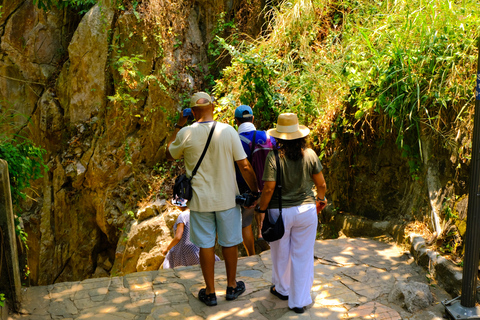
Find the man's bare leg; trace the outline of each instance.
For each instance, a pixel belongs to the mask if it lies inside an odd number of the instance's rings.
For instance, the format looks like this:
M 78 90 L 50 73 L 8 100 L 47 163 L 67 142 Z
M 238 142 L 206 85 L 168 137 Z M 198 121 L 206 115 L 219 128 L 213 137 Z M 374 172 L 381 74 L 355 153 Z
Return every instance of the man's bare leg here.
M 222 252 L 224 257 L 226 269 L 227 279 L 227 286 L 235 288 L 236 286 L 236 272 L 237 268 L 238 252 L 238 248 L 237 246 L 234 246 L 230 247 L 222 247 Z
M 200 248 L 200 263 L 202 272 L 206 286 L 206 294 L 215 293 L 214 276 L 215 254 L 214 247 L 209 248 Z M 227 270 L 227 280 L 228 278 L 228 268 Z M 236 271 L 236 262 L 235 264 L 235 273 Z

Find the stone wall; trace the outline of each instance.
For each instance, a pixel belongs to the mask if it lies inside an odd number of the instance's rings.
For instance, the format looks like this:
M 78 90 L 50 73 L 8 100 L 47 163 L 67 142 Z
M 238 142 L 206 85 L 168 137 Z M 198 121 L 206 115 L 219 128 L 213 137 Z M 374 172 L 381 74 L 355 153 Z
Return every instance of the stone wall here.
M 370 128 L 355 128 L 355 134 L 351 129 L 335 133 L 337 137 L 327 149 L 327 155 L 322 162 L 327 183 L 327 196 L 334 211 L 341 211 L 375 220 L 395 221 L 395 223 L 400 224 L 416 221 L 424 222 L 427 227 L 438 236 L 443 236 L 452 231 L 456 223 L 461 234 L 466 216 L 465 199 L 468 195 L 468 185 L 470 168 L 469 151 L 464 149 L 471 148 L 471 129 L 473 124 L 471 115 L 461 122 L 450 121 L 445 115 L 445 132 L 453 132 L 457 134 L 455 138 L 442 136 L 440 132 L 427 127 L 421 128 L 419 140 L 408 141 L 412 147 L 421 146 L 414 156 L 409 155 L 398 146 L 395 130 L 390 133 L 381 132 L 383 124 L 373 121 Z M 445 217 L 449 209 L 454 211 L 453 216 Z

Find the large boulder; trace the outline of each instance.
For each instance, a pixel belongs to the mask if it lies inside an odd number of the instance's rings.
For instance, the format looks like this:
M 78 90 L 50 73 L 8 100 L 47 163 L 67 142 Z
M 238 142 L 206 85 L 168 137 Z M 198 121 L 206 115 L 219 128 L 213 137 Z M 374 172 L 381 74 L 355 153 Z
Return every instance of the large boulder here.
M 144 221 L 138 221 L 134 223 L 121 241 L 125 242 L 123 250 L 117 250 L 117 253 L 114 265 L 115 274 L 126 274 L 134 272 L 158 270 L 163 262 L 164 258 L 162 250 L 166 248 L 172 239 L 172 227 L 180 212 L 176 207 L 168 206 L 169 207 L 161 206 L 165 208 L 160 214 Z M 146 207 L 153 207 L 159 205 L 148 205 Z M 117 249 L 121 248 L 120 244 Z
M 394 286 L 388 297 L 388 301 L 393 303 L 394 302 L 398 304 L 403 304 L 408 311 L 412 313 L 422 310 L 430 306 L 434 301 L 433 296 L 427 284 L 418 282 L 409 282 L 397 281 Z

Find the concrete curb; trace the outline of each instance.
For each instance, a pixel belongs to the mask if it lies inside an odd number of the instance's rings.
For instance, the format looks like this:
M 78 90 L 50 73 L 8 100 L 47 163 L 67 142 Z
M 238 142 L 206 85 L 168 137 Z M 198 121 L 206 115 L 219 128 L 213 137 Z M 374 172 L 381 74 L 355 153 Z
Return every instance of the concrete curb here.
M 460 295 L 462 284 L 463 270 L 452 262 L 446 259 L 437 252 L 433 250 L 428 249 L 425 241 L 421 236 L 414 234 L 409 235 L 410 252 L 414 258 L 418 265 L 422 266 L 429 271 L 434 279 L 450 294 L 455 297 Z
M 401 246 L 407 246 L 416 263 L 426 269 L 442 288 L 454 297 L 459 296 L 461 291 L 463 273 L 462 268 L 457 266 L 452 262 L 444 258 L 437 252 L 427 248 L 426 242 L 420 235 L 416 234 L 405 235 L 405 225 L 389 221 L 375 221 L 357 216 L 341 214 L 335 214 L 334 219 L 334 224 L 337 230 L 340 231 L 348 237 L 376 237 L 384 235 L 388 235 L 392 237 L 397 244 Z

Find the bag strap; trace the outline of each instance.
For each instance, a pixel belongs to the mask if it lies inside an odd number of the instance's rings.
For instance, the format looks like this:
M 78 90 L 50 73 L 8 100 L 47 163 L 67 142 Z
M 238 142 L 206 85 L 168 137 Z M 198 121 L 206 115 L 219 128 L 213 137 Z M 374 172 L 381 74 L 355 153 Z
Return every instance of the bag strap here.
M 211 129 L 205 146 L 203 152 L 196 165 L 192 173 L 192 176 L 190 177 L 190 181 L 196 173 L 205 155 L 211 140 L 216 124 L 216 121 L 214 121 L 214 122 Z
M 249 159 L 248 159 L 251 164 L 252 160 L 253 154 L 255 148 L 256 142 L 256 132 L 257 132 L 255 129 L 253 136 L 253 138 L 251 142 L 252 142 L 252 147 L 251 147 Z
M 279 201 L 279 211 L 281 217 L 282 211 L 282 194 L 281 175 L 281 169 L 279 157 L 277 148 L 273 150 L 275 156 L 277 169 L 277 176 L 276 187 L 278 191 Z

